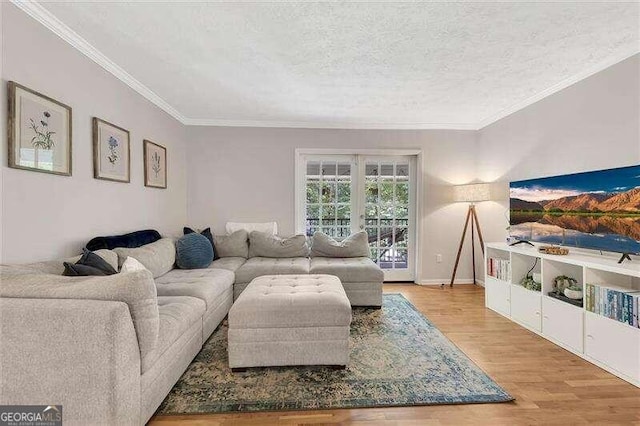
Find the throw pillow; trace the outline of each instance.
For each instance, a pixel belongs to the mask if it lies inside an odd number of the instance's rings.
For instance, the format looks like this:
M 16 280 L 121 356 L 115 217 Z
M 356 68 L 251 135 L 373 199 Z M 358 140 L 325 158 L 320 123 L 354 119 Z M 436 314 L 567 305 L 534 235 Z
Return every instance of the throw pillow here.
M 242 230 L 246 231 L 249 234 L 255 231 L 260 232 L 264 232 L 273 235 L 277 235 L 277 223 L 275 222 L 254 223 L 234 222 L 226 222 L 226 230 L 227 234 L 231 234 L 237 231 Z
M 189 233 L 176 241 L 176 262 L 178 267 L 182 269 L 200 269 L 208 267 L 213 260 L 213 255 L 214 255 L 212 246 L 206 237 L 197 233 Z
M 101 258 L 109 264 L 114 270 L 118 271 L 118 255 L 114 251 L 106 249 L 100 249 L 91 252 L 93 253 Z M 79 261 L 83 256 L 85 250 L 91 250 L 86 247 L 83 251 L 83 255 L 81 255 L 66 259 L 63 260 L 70 263 L 75 263 Z
M 126 273 L 144 270 L 147 270 L 142 263 L 141 263 L 136 259 L 132 257 L 127 257 L 122 266 L 120 270 L 120 273 Z
M 311 252 L 311 257 L 333 257 L 338 258 L 361 257 L 368 257 L 370 254 L 368 243 L 368 234 L 364 231 L 360 231 L 350 236 L 339 242 L 326 234 L 317 231 L 313 236 Z
M 136 248 L 124 248 L 122 247 L 113 249 L 118 255 L 120 268 L 128 256 L 132 257 L 136 259 L 146 267 L 152 274 L 154 278 L 160 277 L 171 270 L 174 266 L 176 253 L 174 240 L 171 238 L 163 238 L 155 242 Z
M 104 236 L 96 237 L 89 241 L 86 246 L 90 250 L 109 249 L 111 250 L 118 247 L 134 248 L 149 244 L 159 240 L 163 237 L 155 230 L 143 230 L 126 234 L 114 236 Z
M 248 236 L 247 232 L 243 230 L 239 230 L 228 235 L 214 235 L 214 243 L 220 257 L 237 257 L 248 258 L 249 253 L 248 240 Z
M 83 254 L 79 260 L 75 263 L 65 262 L 63 263 L 65 268 L 63 275 L 68 276 L 87 276 L 94 275 L 98 276 L 111 275 L 117 273 L 117 272 L 110 264 L 97 254 L 83 248 Z
M 211 244 L 213 251 L 214 255 L 213 259 L 214 261 L 219 259 L 220 257 L 217 252 L 214 242 L 212 233 L 210 228 L 206 228 L 199 233 L 204 236 L 208 239 Z M 183 227 L 183 234 L 185 235 L 196 232 L 191 228 L 187 227 Z
M 305 235 L 297 235 L 287 238 L 282 238 L 278 236 L 255 231 L 250 233 L 249 257 L 287 258 L 298 257 L 309 257 L 309 247 L 307 243 L 307 239 Z

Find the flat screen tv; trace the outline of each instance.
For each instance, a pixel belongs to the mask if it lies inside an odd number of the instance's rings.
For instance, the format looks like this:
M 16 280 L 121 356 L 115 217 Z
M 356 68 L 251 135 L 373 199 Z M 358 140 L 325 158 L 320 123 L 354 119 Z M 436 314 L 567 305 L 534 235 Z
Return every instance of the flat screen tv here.
M 604 251 L 640 255 L 640 165 L 627 167 L 520 181 L 510 183 L 510 235 L 512 239 L 530 241 Z

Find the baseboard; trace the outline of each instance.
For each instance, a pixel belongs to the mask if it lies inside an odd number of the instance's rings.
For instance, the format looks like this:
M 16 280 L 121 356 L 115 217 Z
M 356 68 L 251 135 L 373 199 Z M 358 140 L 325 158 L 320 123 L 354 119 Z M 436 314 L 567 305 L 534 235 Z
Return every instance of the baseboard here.
M 416 284 L 421 285 L 441 285 L 443 284 L 448 285 L 450 282 L 450 278 L 446 278 L 442 279 L 431 279 L 416 281 Z M 454 285 L 469 285 L 474 284 L 473 279 L 457 279 L 454 281 Z M 477 278 L 476 284 L 484 288 L 484 281 Z

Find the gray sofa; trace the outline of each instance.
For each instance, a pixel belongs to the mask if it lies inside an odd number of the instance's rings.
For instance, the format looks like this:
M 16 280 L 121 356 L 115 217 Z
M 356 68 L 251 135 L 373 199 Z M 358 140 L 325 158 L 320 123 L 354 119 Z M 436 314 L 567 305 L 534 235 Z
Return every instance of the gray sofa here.
M 148 269 L 102 277 L 62 277 L 62 260 L 1 267 L 0 306 L 0 357 L 2 364 L 0 375 L 0 404 L 63 404 L 65 424 L 102 424 L 135 425 L 147 422 L 212 333 L 226 316 L 234 300 L 252 279 L 260 275 L 322 273 L 340 277 L 352 305 L 381 306 L 383 273 L 369 258 L 335 259 L 306 257 L 289 258 L 256 256 L 249 257 L 246 232 L 243 236 L 216 237 L 216 247 L 221 257 L 205 269 L 187 270 L 173 269 L 175 258 L 172 239 L 166 238 L 137 249 L 115 249 L 116 254 L 105 249 L 103 255 L 116 259 L 120 266 L 128 255 L 137 259 Z

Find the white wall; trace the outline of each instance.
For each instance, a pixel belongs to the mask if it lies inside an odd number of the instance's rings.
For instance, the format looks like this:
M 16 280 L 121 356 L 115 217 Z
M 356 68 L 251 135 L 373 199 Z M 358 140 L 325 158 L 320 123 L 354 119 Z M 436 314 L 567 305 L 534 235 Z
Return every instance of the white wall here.
M 503 241 L 507 234 L 508 182 L 510 181 L 640 164 L 640 54 L 613 66 L 480 130 L 478 136 L 478 178 L 490 182 L 497 181 L 496 188 L 501 198 L 499 203 L 483 203 L 479 205 L 480 219 L 483 223 L 487 241 Z
M 48 259 L 76 254 L 91 236 L 125 232 L 145 228 L 157 228 L 161 233 L 178 234 L 186 219 L 185 127 L 154 106 L 103 69 L 11 4 L 2 2 L 3 57 L 1 98 L 6 100 L 6 81 L 13 80 L 73 107 L 73 177 L 65 177 L 8 168 L 4 154 L 7 149 L 6 132 L 2 132 L 2 242 L 2 262 L 7 263 Z M 131 140 L 131 183 L 126 184 L 93 179 L 91 119 L 93 115 L 130 130 Z M 167 147 L 168 160 L 168 190 L 152 189 L 143 186 L 142 145 L 143 137 Z M 0 122 L 6 123 L 6 102 L 2 102 Z
M 295 232 L 294 201 L 294 157 L 296 148 L 379 149 L 421 149 L 423 153 L 423 198 L 421 248 L 422 267 L 418 274 L 418 280 L 446 280 L 450 277 L 466 211 L 465 205 L 452 205 L 448 202 L 451 183 L 466 183 L 475 177 L 475 133 L 470 131 L 408 131 L 235 128 L 193 127 L 188 130 L 189 141 L 188 158 L 188 216 L 191 224 L 198 227 L 213 226 L 214 231 L 223 232 L 226 221 L 278 221 L 280 234 L 286 235 Z M 471 275 L 470 262 L 465 255 L 458 278 L 469 279 Z M 443 255 L 443 263 L 435 263 L 436 252 Z

